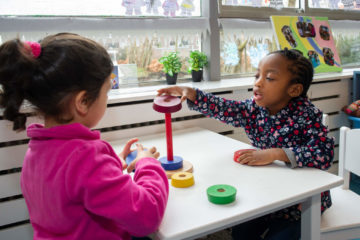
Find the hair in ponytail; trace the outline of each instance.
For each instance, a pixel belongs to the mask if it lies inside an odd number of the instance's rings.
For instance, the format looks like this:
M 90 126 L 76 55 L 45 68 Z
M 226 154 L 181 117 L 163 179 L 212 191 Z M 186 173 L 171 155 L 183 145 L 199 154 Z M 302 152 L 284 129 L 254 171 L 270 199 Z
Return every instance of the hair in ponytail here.
M 39 55 L 32 49 L 28 45 L 24 44 L 17 39 L 6 42 L 0 47 L 0 83 L 3 87 L 0 97 L 0 107 L 4 108 L 4 118 L 14 122 L 13 130 L 20 130 L 25 128 L 26 115 L 18 111 L 24 99 L 29 101 L 36 109 L 40 113 L 46 116 L 50 116 L 60 123 L 66 123 L 71 121 L 72 117 L 67 114 L 69 101 L 73 95 L 85 89 L 89 103 L 92 104 L 96 99 L 104 82 L 111 73 L 113 68 L 112 60 L 105 49 L 99 44 L 89 39 L 80 36 L 76 34 L 66 33 L 60 33 L 58 34 L 49 36 L 40 41 L 41 47 L 41 54 Z
M 6 42 L 0 46 L 0 83 L 2 86 L 2 90 L 0 93 L 0 107 L 4 108 L 3 117 L 8 120 L 13 121 L 13 130 L 22 130 L 25 128 L 26 116 L 24 113 L 20 113 L 19 110 L 25 97 L 24 88 L 30 81 L 37 66 L 36 59 L 31 55 L 31 51 L 29 51 L 19 39 L 15 39 Z

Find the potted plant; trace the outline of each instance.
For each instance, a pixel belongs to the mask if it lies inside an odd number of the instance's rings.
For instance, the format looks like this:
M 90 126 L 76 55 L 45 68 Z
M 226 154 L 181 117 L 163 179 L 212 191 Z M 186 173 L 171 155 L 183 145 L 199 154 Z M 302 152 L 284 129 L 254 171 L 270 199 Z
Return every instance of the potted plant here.
M 177 76 L 178 73 L 180 72 L 182 65 L 180 57 L 179 57 L 177 52 L 171 52 L 166 55 L 160 58 L 159 61 L 162 65 L 163 63 L 163 72 L 165 72 L 166 76 L 167 84 L 176 84 Z
M 188 60 L 188 61 L 190 65 L 188 71 L 188 72 L 192 74 L 192 78 L 194 82 L 200 82 L 202 78 L 203 74 L 203 69 L 208 63 L 207 56 L 203 53 L 197 50 L 190 52 L 190 56 Z

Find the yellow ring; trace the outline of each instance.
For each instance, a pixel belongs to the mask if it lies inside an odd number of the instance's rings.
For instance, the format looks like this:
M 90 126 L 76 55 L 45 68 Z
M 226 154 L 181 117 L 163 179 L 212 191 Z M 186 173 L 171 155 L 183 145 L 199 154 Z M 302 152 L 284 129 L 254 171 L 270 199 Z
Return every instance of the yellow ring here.
M 189 187 L 193 185 L 194 185 L 194 178 L 192 173 L 186 172 L 180 172 L 173 174 L 171 178 L 171 185 L 178 188 L 184 188 Z

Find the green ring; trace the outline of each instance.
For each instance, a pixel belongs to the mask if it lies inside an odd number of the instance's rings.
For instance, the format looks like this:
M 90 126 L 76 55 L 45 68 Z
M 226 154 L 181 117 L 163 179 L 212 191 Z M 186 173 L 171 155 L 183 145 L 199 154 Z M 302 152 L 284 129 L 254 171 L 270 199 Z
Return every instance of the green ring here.
M 218 184 L 220 185 L 214 185 L 207 188 L 207 193 L 208 199 L 211 203 L 218 204 L 226 204 L 234 202 L 236 198 L 236 192 L 237 192 L 236 188 L 232 187 L 233 186 L 222 184 Z

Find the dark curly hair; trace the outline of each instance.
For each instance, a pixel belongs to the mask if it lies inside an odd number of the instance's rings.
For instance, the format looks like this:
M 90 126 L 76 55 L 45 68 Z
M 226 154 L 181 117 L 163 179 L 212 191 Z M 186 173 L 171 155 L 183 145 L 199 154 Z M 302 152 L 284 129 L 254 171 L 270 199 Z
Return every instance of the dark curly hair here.
M 279 54 L 284 57 L 290 62 L 289 65 L 288 69 L 292 74 L 293 76 L 291 80 L 291 83 L 299 83 L 303 85 L 303 91 L 300 96 L 303 97 L 307 97 L 307 92 L 311 84 L 313 79 L 314 71 L 312 64 L 306 57 L 304 57 L 301 51 L 294 49 L 290 49 L 285 48 L 285 49 L 272 52 L 267 55 L 274 54 Z
M 9 40 L 0 46 L 0 82 L 2 89 L 0 92 L 0 107 L 4 109 L 3 118 L 12 121 L 14 130 L 25 130 L 26 114 L 19 111 L 21 105 L 26 99 L 33 105 L 38 112 L 46 116 L 54 117 L 58 122 L 65 123 L 69 122 L 73 119 L 64 118 L 68 110 L 68 104 L 70 97 L 79 92 L 85 90 L 90 105 L 95 101 L 99 94 L 101 87 L 112 71 L 113 64 L 106 50 L 99 44 L 91 40 L 75 34 L 69 33 L 61 33 L 49 36 L 40 41 L 41 47 L 41 53 L 38 58 L 34 58 L 30 50 L 19 39 Z

